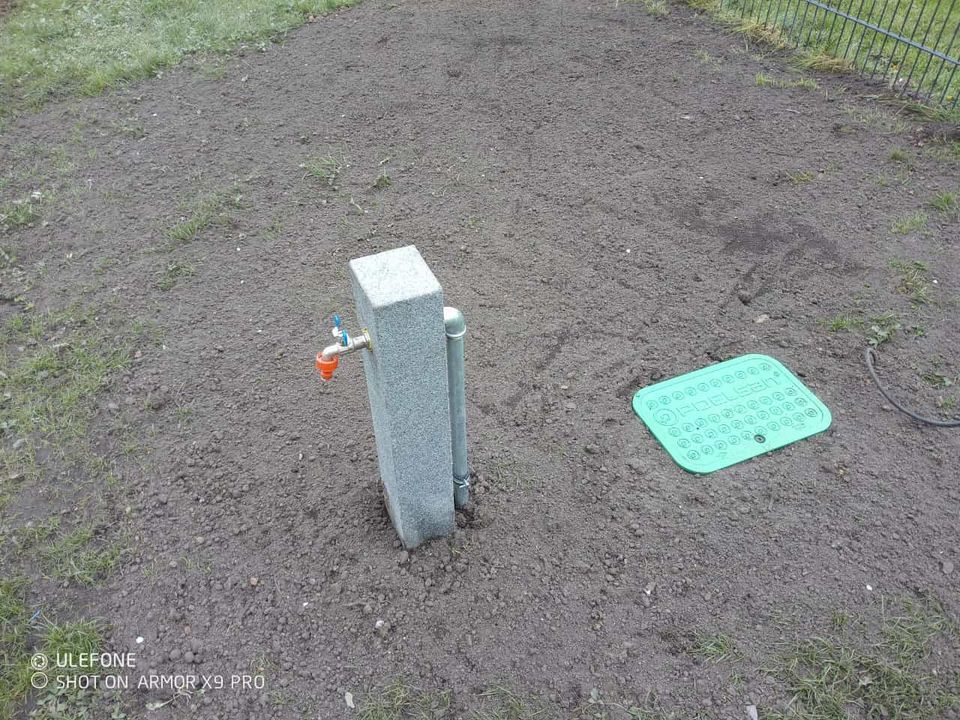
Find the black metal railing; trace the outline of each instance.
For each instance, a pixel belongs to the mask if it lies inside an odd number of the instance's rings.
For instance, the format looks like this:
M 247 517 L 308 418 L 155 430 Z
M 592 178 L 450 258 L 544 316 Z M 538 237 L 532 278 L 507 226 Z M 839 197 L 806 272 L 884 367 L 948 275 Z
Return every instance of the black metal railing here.
M 855 68 L 871 78 L 882 77 L 896 94 L 950 109 L 957 109 L 960 97 L 960 0 L 720 0 L 722 11 L 740 16 L 742 22 L 775 33 L 786 43 L 804 49 L 812 67 Z

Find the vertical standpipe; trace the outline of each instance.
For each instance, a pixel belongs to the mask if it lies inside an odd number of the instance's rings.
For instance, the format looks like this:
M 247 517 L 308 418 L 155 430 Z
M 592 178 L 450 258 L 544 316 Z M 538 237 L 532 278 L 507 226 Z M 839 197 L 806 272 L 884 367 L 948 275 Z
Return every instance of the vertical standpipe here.
M 455 508 L 460 509 L 469 503 L 469 469 L 467 457 L 464 358 L 464 337 L 466 330 L 464 316 L 458 309 L 451 307 L 443 307 L 443 314 L 446 337 L 446 346 L 452 453 Z

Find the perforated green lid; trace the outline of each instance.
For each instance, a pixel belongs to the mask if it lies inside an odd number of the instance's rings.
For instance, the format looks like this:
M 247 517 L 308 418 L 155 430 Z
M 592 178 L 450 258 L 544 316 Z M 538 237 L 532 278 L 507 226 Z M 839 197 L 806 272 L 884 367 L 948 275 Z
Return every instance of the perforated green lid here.
M 779 361 L 769 356 L 750 354 L 722 362 L 639 390 L 633 397 L 633 409 L 676 462 L 688 472 L 706 474 L 782 447 L 825 430 L 830 426 L 832 419 L 829 409 Z

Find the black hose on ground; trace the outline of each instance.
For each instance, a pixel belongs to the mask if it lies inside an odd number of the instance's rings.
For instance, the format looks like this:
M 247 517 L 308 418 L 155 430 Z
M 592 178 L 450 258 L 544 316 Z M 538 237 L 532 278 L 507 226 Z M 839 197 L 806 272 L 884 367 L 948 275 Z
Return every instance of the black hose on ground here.
M 864 359 L 871 378 L 884 398 L 892 404 L 895 408 L 920 422 L 937 427 L 960 427 L 960 420 L 943 420 L 924 417 L 904 407 L 890 396 L 881 383 L 876 373 L 874 365 L 876 358 L 876 353 L 873 347 L 867 347 L 864 353 Z

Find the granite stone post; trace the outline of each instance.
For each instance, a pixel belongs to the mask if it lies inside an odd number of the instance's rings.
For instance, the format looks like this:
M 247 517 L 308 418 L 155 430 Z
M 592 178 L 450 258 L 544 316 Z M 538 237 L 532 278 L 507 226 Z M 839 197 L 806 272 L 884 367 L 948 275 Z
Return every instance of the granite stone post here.
M 389 514 L 404 547 L 412 548 L 429 539 L 450 534 L 455 526 L 451 444 L 442 287 L 413 245 L 351 260 L 349 266 L 360 330 L 366 330 L 371 340 L 371 351 L 362 353 L 378 453 L 379 467 Z

